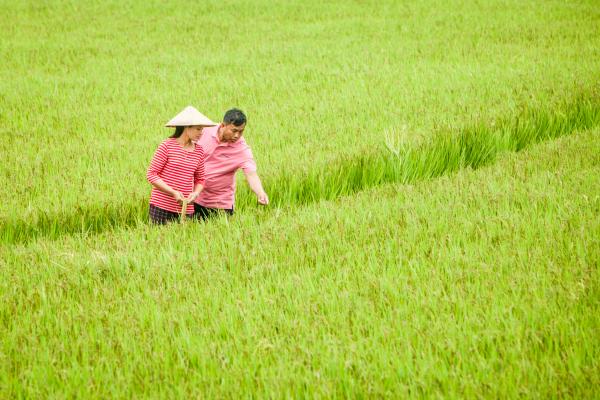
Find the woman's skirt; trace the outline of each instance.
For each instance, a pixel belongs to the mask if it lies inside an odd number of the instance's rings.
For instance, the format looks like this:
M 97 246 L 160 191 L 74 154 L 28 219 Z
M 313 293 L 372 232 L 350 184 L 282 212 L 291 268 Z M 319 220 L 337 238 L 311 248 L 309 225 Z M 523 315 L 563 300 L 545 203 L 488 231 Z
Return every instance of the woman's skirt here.
M 168 211 L 155 206 L 150 203 L 149 210 L 149 218 L 152 223 L 157 224 L 163 225 L 172 222 L 180 222 L 180 213 Z M 190 213 L 189 217 L 193 216 Z

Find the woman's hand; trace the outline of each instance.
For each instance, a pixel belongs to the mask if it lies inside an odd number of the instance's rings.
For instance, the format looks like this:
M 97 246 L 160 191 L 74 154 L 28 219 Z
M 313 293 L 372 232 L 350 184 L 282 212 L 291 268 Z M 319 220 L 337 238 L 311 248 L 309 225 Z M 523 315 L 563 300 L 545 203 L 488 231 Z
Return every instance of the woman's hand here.
M 187 202 L 190 203 L 194 202 L 195 199 L 199 196 L 200 192 L 201 191 L 193 191 L 195 192 L 191 192 L 187 199 Z
M 180 204 L 184 204 L 182 203 L 186 200 L 182 193 L 178 191 L 174 191 L 172 194 L 172 195 L 176 201 Z

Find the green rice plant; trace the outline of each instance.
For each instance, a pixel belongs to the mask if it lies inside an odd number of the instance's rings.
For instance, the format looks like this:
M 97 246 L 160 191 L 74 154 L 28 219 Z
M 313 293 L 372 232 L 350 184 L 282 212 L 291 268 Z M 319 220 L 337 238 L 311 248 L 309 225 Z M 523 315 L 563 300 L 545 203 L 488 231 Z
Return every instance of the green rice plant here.
M 594 90 L 587 96 L 582 95 L 556 109 L 527 109 L 517 116 L 487 125 L 481 124 L 455 132 L 439 132 L 413 146 L 396 140 L 397 147 L 390 150 L 390 139 L 365 153 L 352 157 L 342 157 L 327 165 L 326 169 L 312 168 L 303 171 L 285 170 L 280 176 L 266 177 L 265 184 L 271 194 L 271 201 L 276 208 L 304 205 L 322 200 L 330 200 L 385 183 L 412 183 L 419 180 L 434 178 L 467 167 L 475 169 L 492 162 L 499 153 L 506 151 L 520 151 L 528 145 L 578 131 L 592 128 L 600 124 L 600 101 Z M 40 236 L 54 238 L 73 233 L 96 233 L 117 227 L 136 225 L 147 220 L 147 199 L 140 198 L 118 204 L 79 206 L 59 214 L 41 214 L 27 220 L 2 220 L 0 227 L 0 236 L 7 242 L 25 242 Z M 240 210 L 255 206 L 254 195 L 242 184 L 236 203 Z
M 600 258 L 598 87 L 600 27 L 597 1 L 451 0 L 447 2 L 249 1 L 156 2 L 152 1 L 0 1 L 0 320 L 0 398 L 519 398 L 597 398 L 600 372 L 598 300 Z M 240 177 L 236 217 L 159 227 L 147 223 L 149 187 L 143 176 L 153 151 L 168 134 L 162 124 L 186 104 L 193 104 L 216 120 L 228 107 L 239 106 L 250 116 L 246 134 L 273 205 L 261 209 Z
M 0 246 L 0 398 L 63 397 L 100 398 L 244 398 L 248 397 L 391 398 L 418 397 L 445 398 L 596 398 L 600 387 L 599 296 L 600 228 L 600 132 L 598 128 L 527 147 L 525 151 L 500 153 L 496 163 L 479 169 L 464 168 L 432 180 L 418 180 L 411 184 L 387 184 L 350 195 L 265 214 L 251 210 L 206 224 L 125 227 L 88 236 L 65 236 L 56 241 L 43 238 L 27 245 Z
M 553 110 L 572 94 L 595 85 L 600 67 L 597 7 L 593 1 L 549 2 L 491 0 L 481 4 L 466 0 L 452 0 L 443 7 L 431 1 L 417 2 L 288 2 L 275 4 L 265 0 L 220 2 L 209 0 L 191 5 L 174 1 L 163 7 L 149 6 L 146 1 L 81 3 L 53 0 L 43 3 L 28 1 L 3 2 L 0 12 L 0 135 L 0 188 L 0 221 L 9 226 L 24 221 L 67 215 L 79 207 L 117 210 L 129 198 L 133 208 L 147 199 L 149 188 L 143 177 L 153 150 L 169 134 L 162 126 L 179 108 L 191 103 L 216 120 L 232 105 L 245 109 L 250 119 L 246 134 L 265 180 L 276 181 L 285 169 L 290 175 L 305 174 L 304 165 L 323 171 L 340 160 L 359 158 L 380 147 L 388 130 L 407 125 L 411 141 L 438 132 L 456 133 L 463 129 L 522 114 L 522 107 Z M 172 29 L 179 21 L 191 19 L 196 23 L 183 29 Z M 73 231 L 76 225 L 66 220 L 64 231 Z M 238 14 L 236 21 L 227 17 Z
M 287 174 L 266 181 L 266 185 L 272 193 L 272 202 L 279 207 L 309 203 L 323 199 L 332 199 L 338 196 L 351 194 L 369 187 L 391 182 L 412 183 L 418 180 L 434 178 L 467 167 L 475 169 L 490 163 L 501 153 L 507 151 L 519 151 L 533 143 L 556 138 L 566 134 L 592 128 L 600 124 L 600 100 L 595 88 L 588 96 L 580 96 L 556 109 L 526 109 L 519 116 L 506 118 L 488 125 L 480 124 L 456 132 L 438 132 L 417 145 L 409 145 L 401 140 L 386 138 L 385 142 L 365 153 L 351 158 L 341 158 L 321 169 L 312 169 L 294 176 Z M 247 206 L 254 204 L 253 194 L 247 190 L 243 190 L 238 197 L 238 205 Z

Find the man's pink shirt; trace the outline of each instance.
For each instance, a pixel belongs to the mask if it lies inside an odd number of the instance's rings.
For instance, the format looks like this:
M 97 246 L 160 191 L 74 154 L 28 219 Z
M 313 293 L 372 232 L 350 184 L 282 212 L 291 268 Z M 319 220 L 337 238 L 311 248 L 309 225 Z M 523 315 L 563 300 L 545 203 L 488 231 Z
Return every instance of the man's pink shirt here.
M 205 180 L 204 189 L 196 199 L 196 203 L 209 208 L 232 209 L 235 201 L 235 174 L 240 168 L 247 172 L 255 172 L 257 168 L 250 148 L 242 137 L 234 143 L 220 142 L 217 134 L 219 126 L 214 127 L 204 128 L 202 136 L 197 142 L 204 150 L 205 160 Z

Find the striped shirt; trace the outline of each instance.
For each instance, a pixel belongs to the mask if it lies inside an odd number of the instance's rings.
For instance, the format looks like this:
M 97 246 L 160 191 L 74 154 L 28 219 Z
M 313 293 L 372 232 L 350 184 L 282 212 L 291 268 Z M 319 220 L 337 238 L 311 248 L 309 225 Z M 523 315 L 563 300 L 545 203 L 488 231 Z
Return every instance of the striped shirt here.
M 204 185 L 205 180 L 204 165 L 204 152 L 201 146 L 195 145 L 194 151 L 187 151 L 173 138 L 168 138 L 160 144 L 153 157 L 147 172 L 147 180 L 151 183 L 161 179 L 171 188 L 182 193 L 186 198 L 192 192 L 195 185 L 200 184 Z M 181 205 L 171 196 L 154 187 L 151 193 L 150 204 L 165 210 L 173 212 L 181 212 Z M 187 214 L 193 213 L 194 208 L 191 202 L 187 207 Z

